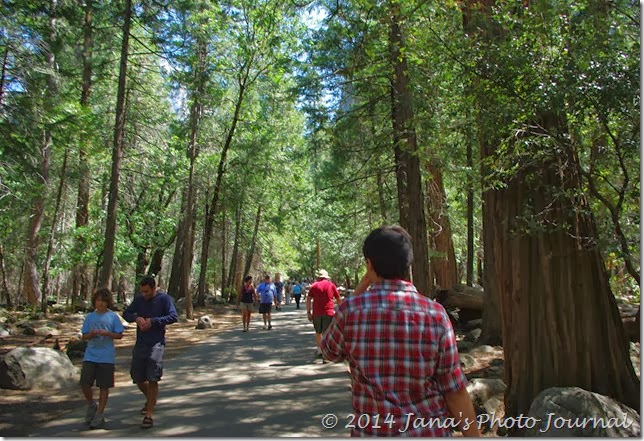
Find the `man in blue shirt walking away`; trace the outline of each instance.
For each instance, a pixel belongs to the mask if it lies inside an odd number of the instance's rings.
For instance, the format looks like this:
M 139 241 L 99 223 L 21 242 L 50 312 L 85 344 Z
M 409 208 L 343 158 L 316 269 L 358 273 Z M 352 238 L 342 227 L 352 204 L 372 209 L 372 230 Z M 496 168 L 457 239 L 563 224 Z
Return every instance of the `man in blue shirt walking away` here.
M 151 428 L 153 424 L 152 413 L 155 406 L 159 388 L 158 383 L 161 379 L 163 370 L 163 357 L 165 346 L 165 329 L 167 325 L 177 322 L 178 318 L 176 309 L 172 299 L 167 293 L 156 290 L 156 282 L 154 278 L 147 276 L 140 281 L 140 291 L 142 295 L 136 297 L 123 313 L 123 318 L 130 323 L 137 322 L 137 337 L 132 357 L 131 374 L 132 378 L 146 398 L 146 403 L 141 412 L 144 417 L 140 428 Z
M 257 293 L 260 297 L 260 301 L 259 312 L 262 313 L 264 324 L 263 329 L 267 329 L 267 322 L 268 324 L 268 330 L 272 329 L 271 319 L 271 315 L 272 305 L 275 297 L 276 291 L 275 285 L 271 283 L 271 279 L 269 275 L 264 276 L 264 282 L 260 284 L 257 288 Z

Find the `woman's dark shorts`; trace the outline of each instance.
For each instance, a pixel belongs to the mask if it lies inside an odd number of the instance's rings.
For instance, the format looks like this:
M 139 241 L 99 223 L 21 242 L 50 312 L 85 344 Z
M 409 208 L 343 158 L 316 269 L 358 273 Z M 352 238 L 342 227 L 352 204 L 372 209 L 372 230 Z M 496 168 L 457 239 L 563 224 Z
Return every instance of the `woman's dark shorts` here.
M 133 347 L 132 361 L 130 373 L 134 383 L 141 383 L 146 381 L 157 382 L 161 379 L 163 372 L 163 358 L 165 345 L 162 343 L 158 343 L 153 346 L 146 346 L 142 345 Z
M 93 386 L 95 382 L 98 388 L 110 388 L 114 387 L 114 382 L 115 364 L 109 363 L 99 363 L 88 361 L 84 361 L 82 364 L 80 380 L 80 385 L 86 385 Z

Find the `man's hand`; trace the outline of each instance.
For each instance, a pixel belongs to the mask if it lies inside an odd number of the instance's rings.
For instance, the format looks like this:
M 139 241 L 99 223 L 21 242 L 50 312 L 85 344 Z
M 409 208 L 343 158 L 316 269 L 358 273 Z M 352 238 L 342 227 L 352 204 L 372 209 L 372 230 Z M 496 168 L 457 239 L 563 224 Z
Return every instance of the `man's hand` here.
M 110 334 L 110 332 L 104 329 L 100 329 L 96 331 L 99 336 L 109 336 Z
M 150 318 L 136 317 L 136 322 L 138 326 L 141 331 L 146 331 L 151 328 L 151 320 Z
M 313 317 L 311 312 L 309 311 L 307 311 L 307 316 L 309 321 L 312 321 Z
M 92 338 L 100 335 L 100 330 L 96 329 L 92 329 L 89 333 L 89 337 Z

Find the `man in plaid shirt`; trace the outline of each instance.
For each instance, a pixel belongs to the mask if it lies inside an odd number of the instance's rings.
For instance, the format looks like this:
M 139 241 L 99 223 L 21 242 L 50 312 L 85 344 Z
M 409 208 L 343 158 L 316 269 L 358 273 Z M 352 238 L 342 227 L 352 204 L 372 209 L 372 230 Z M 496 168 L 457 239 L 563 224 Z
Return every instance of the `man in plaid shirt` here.
M 418 293 L 414 285 L 403 279 L 413 258 L 410 236 L 401 226 L 380 227 L 371 232 L 364 242 L 363 251 L 367 264 L 367 272 L 352 296 L 339 306 L 334 319 L 322 339 L 320 348 L 325 358 L 332 361 L 348 360 L 351 371 L 354 420 L 349 422 L 352 436 L 450 436 L 452 428 L 459 428 L 467 436 L 480 436 L 476 423 L 473 405 L 465 387 L 468 382 L 461 369 L 454 333 L 448 315 L 441 305 Z

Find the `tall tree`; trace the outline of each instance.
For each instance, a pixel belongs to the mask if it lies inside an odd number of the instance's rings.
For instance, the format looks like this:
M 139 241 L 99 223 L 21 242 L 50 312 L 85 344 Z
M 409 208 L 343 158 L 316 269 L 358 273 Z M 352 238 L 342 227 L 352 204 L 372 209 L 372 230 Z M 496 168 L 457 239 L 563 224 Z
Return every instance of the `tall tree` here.
M 427 226 L 424 208 L 424 200 L 416 134 L 413 124 L 412 96 L 410 86 L 409 71 L 402 28 L 401 6 L 399 0 L 390 0 L 388 4 L 389 10 L 389 45 L 391 68 L 391 91 L 393 134 L 395 158 L 399 189 L 399 202 L 401 223 L 411 235 L 414 252 L 414 261 L 412 267 L 412 275 L 414 283 L 418 290 L 425 295 L 431 295 L 434 290 L 430 278 Z
M 118 85 L 113 142 L 111 171 L 104 246 L 101 271 L 98 278 L 98 285 L 110 288 L 112 279 L 112 272 L 114 260 L 116 234 L 117 228 L 117 213 L 119 193 L 119 182 L 121 171 L 126 120 L 125 103 L 127 80 L 128 59 L 130 30 L 132 18 L 132 0 L 125 0 L 123 15 L 122 40 L 120 58 Z

